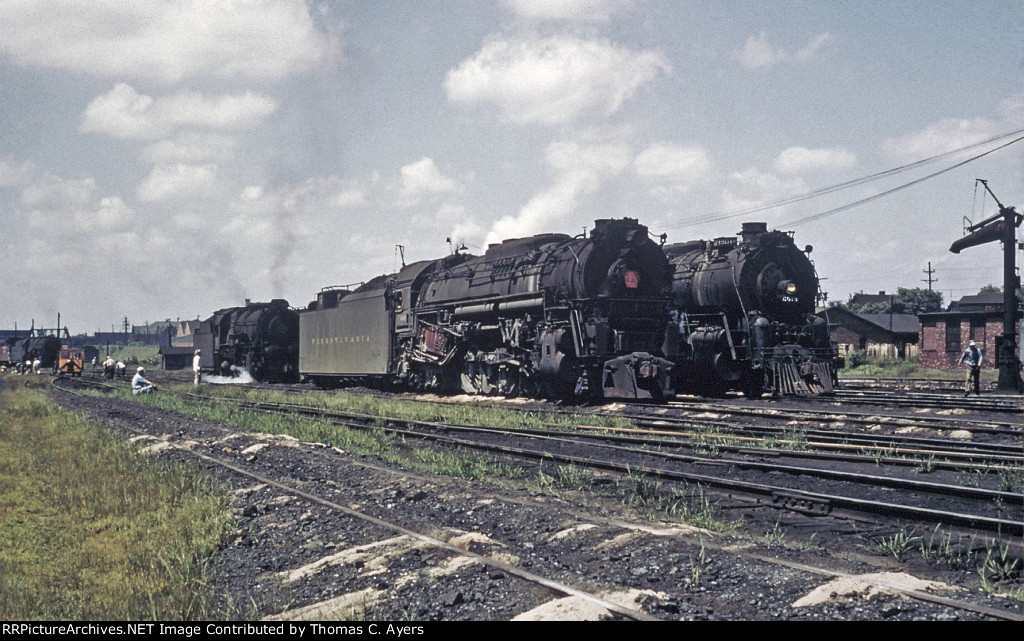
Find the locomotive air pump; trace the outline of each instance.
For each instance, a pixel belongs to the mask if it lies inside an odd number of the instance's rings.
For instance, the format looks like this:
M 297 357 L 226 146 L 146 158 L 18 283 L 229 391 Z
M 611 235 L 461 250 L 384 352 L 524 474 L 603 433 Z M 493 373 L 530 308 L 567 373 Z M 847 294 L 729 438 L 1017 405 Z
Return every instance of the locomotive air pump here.
M 1019 285 L 1015 267 L 1016 229 L 1024 219 L 1013 207 L 1004 207 L 989 187 L 986 180 L 977 179 L 993 197 L 999 207 L 999 213 L 966 229 L 970 233 L 952 244 L 950 248 L 951 252 L 958 253 L 963 249 L 998 240 L 1002 242 L 1004 258 L 1003 265 L 1003 286 L 1004 330 L 1001 336 L 996 337 L 996 359 L 999 370 L 998 389 L 1024 392 L 1024 385 L 1020 373 L 1021 362 L 1017 350 L 1016 322 L 1018 318 L 1016 292 Z

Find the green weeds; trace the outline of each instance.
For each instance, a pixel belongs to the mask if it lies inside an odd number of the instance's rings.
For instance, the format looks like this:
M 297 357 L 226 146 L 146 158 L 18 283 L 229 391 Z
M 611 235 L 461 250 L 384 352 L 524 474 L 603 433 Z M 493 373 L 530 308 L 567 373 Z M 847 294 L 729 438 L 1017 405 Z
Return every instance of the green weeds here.
M 140 619 L 183 620 L 224 615 L 211 611 L 211 599 L 206 589 L 210 576 L 208 561 L 231 521 L 226 501 L 215 496 L 198 466 L 166 468 L 135 452 L 134 447 L 47 401 L 39 391 L 0 381 L 0 524 L 0 613 L 8 620 L 136 620 Z

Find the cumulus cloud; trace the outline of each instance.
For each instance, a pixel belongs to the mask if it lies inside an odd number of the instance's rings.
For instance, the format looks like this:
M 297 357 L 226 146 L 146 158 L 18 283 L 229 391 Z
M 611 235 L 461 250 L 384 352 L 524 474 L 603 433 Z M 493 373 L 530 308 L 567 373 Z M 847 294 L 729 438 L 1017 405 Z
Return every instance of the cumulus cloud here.
M 86 133 L 100 133 L 123 139 L 157 139 L 166 137 L 181 128 L 228 130 L 248 129 L 258 125 L 278 108 L 275 100 L 249 92 L 235 95 L 225 95 L 209 98 L 193 91 L 155 99 L 150 96 L 138 93 L 130 84 L 119 83 L 110 91 L 91 100 L 83 115 L 80 130 Z
M 496 105 L 505 119 L 516 122 L 553 124 L 567 122 L 591 112 L 609 115 L 619 110 L 638 88 L 670 70 L 670 65 L 660 53 L 653 51 L 637 51 L 602 40 L 585 40 L 569 36 L 559 36 L 537 40 L 496 39 L 488 43 L 474 56 L 448 72 L 444 85 L 450 101 L 462 103 L 484 102 Z
M 221 178 L 215 164 L 196 165 L 182 163 L 156 165 L 147 178 L 137 189 L 137 195 L 141 201 L 150 202 L 174 199 L 200 197 L 213 195 L 218 189 Z
M 442 204 L 435 210 L 430 212 L 416 213 L 411 217 L 409 228 L 415 230 L 438 230 L 430 239 L 419 237 L 407 239 L 407 247 L 413 255 L 426 255 L 436 259 L 439 249 L 438 242 L 448 238 L 454 248 L 464 243 L 472 248 L 478 246 L 487 230 L 478 221 L 478 217 L 467 216 L 465 205 L 447 202 Z
M 803 48 L 795 52 L 791 52 L 784 48 L 774 46 L 769 42 L 767 34 L 763 32 L 756 36 L 749 36 L 743 48 L 733 52 L 733 57 L 738 60 L 743 67 L 751 70 L 785 63 L 800 62 L 805 62 L 815 57 L 824 45 L 834 38 L 828 32 L 816 36 Z
M 18 215 L 33 228 L 44 231 L 55 237 L 112 232 L 126 229 L 132 221 L 135 212 L 118 196 L 99 196 L 96 181 L 92 177 L 78 178 L 65 178 L 37 168 L 28 162 L 16 168 L 19 182 L 16 186 L 21 188 Z M 4 163 L 0 163 L 0 178 L 4 175 Z
M 233 158 L 237 143 L 234 137 L 218 133 L 203 133 L 192 131 L 184 131 L 171 138 L 160 140 L 147 146 L 143 151 L 143 156 L 148 160 L 156 164 L 162 163 L 181 162 L 196 164 L 208 160 L 222 162 Z
M 454 180 L 443 175 L 431 158 L 425 157 L 418 161 L 402 167 L 400 171 L 402 180 L 401 197 L 405 204 L 410 205 L 414 203 L 422 196 L 449 193 L 457 190 L 457 185 Z
M 136 78 L 172 84 L 188 77 L 211 76 L 230 78 L 277 79 L 309 70 L 338 54 L 337 29 L 317 24 L 305 0 L 178 0 L 174 2 L 106 0 L 6 0 L 0 4 L 0 51 L 25 66 L 68 70 L 103 76 Z
M 339 208 L 348 208 L 365 206 L 369 204 L 365 191 L 360 188 L 349 188 L 339 192 L 331 199 L 331 204 Z
M 553 20 L 599 22 L 606 22 L 613 14 L 628 8 L 634 4 L 633 0 L 503 0 L 503 4 L 510 10 L 521 18 L 533 20 Z
M 800 177 L 787 179 L 753 168 L 744 171 L 731 173 L 728 178 L 728 185 L 723 195 L 724 207 L 729 210 L 750 208 L 769 202 L 779 200 L 808 191 L 806 184 Z M 759 214 L 771 218 L 789 214 L 784 208 L 772 209 L 772 214 Z
M 620 174 L 628 168 L 632 160 L 632 152 L 627 146 L 615 144 L 604 144 L 582 145 L 576 142 L 552 142 L 546 150 L 546 159 L 553 171 L 554 179 L 550 186 L 530 199 L 515 216 L 505 216 L 494 223 L 486 238 L 486 243 L 497 243 L 509 238 L 522 237 L 550 231 L 558 226 L 575 210 L 582 198 L 595 192 L 608 180 Z
M 773 166 L 776 171 L 786 174 L 795 174 L 855 167 L 857 160 L 855 154 L 846 149 L 841 147 L 808 149 L 804 147 L 796 146 L 783 150 L 773 162 Z
M 698 183 L 705 182 L 713 164 L 706 150 L 698 145 L 685 145 L 667 142 L 659 142 L 651 145 L 637 156 L 634 161 L 634 169 L 637 175 L 654 184 L 656 191 L 682 192 Z
M 953 119 L 949 118 L 938 121 L 922 129 L 897 137 L 885 140 L 882 145 L 882 151 L 887 157 L 899 162 L 906 162 L 919 160 L 978 143 L 1011 131 L 1024 127 L 1024 99 L 1017 98 L 1003 101 L 1000 105 L 1000 115 L 996 118 Z
M 83 316 L 89 315 L 89 301 L 97 302 L 111 321 L 124 314 L 140 322 L 155 310 L 206 314 L 229 301 L 241 301 L 246 292 L 237 275 L 230 245 L 208 233 L 209 224 L 199 212 L 167 212 L 167 216 L 152 216 L 144 209 L 139 212 L 118 195 L 105 192 L 91 176 L 66 177 L 55 175 L 28 162 L 20 164 L 0 161 L 0 177 L 15 173 L 18 184 L 9 186 L 13 213 L 5 222 L 5 235 L 11 246 L 17 249 L 15 262 L 0 258 L 0 269 L 17 277 L 0 279 L 4 294 L 16 292 L 20 307 L 7 310 L 11 316 L 65 313 L 70 325 L 79 331 L 96 329 L 82 326 Z M 167 289 L 168 274 L 195 287 Z M 68 310 L 67 300 L 79 301 Z

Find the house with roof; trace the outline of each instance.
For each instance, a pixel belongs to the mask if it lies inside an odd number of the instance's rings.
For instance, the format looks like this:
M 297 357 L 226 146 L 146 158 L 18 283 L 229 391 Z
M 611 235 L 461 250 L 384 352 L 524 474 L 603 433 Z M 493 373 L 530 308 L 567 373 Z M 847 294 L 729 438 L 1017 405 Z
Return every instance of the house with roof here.
M 912 314 L 887 313 L 883 314 L 863 314 L 855 313 L 843 307 L 835 306 L 822 311 L 817 314 L 828 321 L 833 341 L 837 346 L 840 357 L 853 352 L 865 352 L 869 358 L 883 358 L 904 359 L 916 356 L 919 333 L 918 317 Z M 883 300 L 888 301 L 887 295 Z

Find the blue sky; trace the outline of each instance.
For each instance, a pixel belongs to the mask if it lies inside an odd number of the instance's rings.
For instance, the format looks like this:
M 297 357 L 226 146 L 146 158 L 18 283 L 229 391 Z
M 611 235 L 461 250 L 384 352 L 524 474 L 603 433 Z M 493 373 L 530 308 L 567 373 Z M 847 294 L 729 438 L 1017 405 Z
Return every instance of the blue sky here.
M 691 2 L 683 0 L 235 1 L 6 0 L 0 6 L 0 205 L 4 244 L 0 265 L 0 327 L 54 325 L 58 311 L 74 333 L 106 330 L 120 322 L 205 317 L 218 308 L 279 296 L 303 306 L 321 287 L 367 280 L 397 267 L 396 245 L 403 245 L 407 262 L 447 254 L 449 237 L 479 253 L 488 242 L 545 232 L 578 233 L 599 218 L 633 216 L 672 242 L 733 235 L 744 220 L 764 220 L 815 247 L 812 256 L 831 300 L 844 300 L 852 293 L 921 286 L 929 263 L 947 302 L 1002 278 L 998 244 L 949 253 L 966 217 L 979 220 L 996 210 L 976 189 L 975 178 L 984 178 L 1003 203 L 1024 210 L 1024 141 L 887 197 L 819 219 L 815 215 L 870 197 L 994 148 L 983 145 L 913 171 L 792 204 L 723 219 L 723 215 L 883 171 L 1024 128 L 1024 11 L 1020 2 Z

